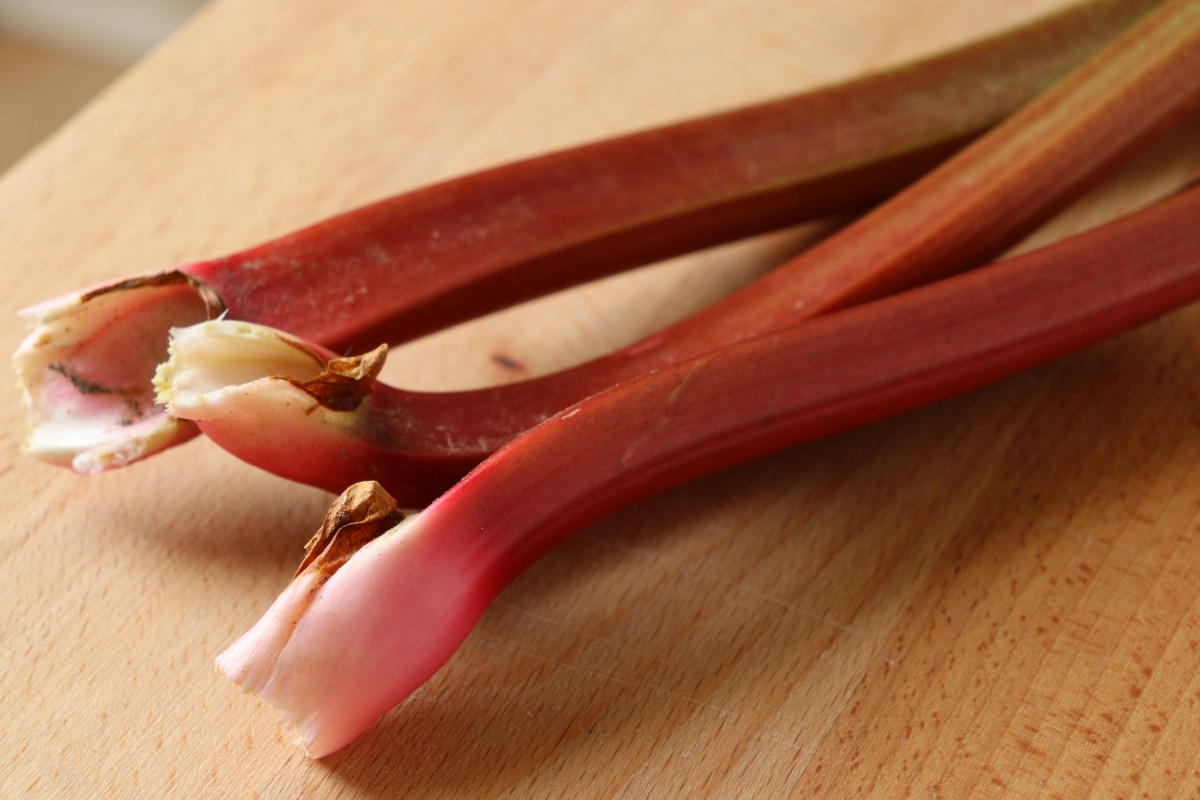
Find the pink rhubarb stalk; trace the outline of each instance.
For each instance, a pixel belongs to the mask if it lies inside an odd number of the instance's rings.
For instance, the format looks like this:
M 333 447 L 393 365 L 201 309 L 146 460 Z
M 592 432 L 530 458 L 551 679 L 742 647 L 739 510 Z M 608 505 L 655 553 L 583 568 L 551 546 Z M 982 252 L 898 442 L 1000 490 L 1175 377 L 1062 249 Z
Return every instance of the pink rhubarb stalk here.
M 35 456 L 88 473 L 129 463 L 195 435 L 195 426 L 166 417 L 149 399 L 154 368 L 166 357 L 168 328 L 197 322 L 197 308 L 225 309 L 227 317 L 278 327 L 340 353 L 365 351 L 383 342 L 397 343 L 526 299 L 634 266 L 818 216 L 858 211 L 892 193 L 1022 105 L 1158 4 L 1158 0 L 1093 0 L 1032 25 L 947 54 L 829 89 L 585 146 L 466 176 L 365 207 L 236 255 L 181 267 L 176 272 L 86 289 L 27 310 L 36 326 L 16 356 L 31 432 L 25 449 Z M 200 293 L 185 298 L 188 284 Z
M 205 434 L 239 458 L 282 476 L 334 491 L 361 480 L 377 480 L 408 507 L 426 505 L 504 443 L 567 406 L 618 383 L 737 341 L 761 335 L 975 265 L 1011 245 L 1160 131 L 1200 106 L 1200 1 L 1175 0 L 1161 8 L 1045 95 L 897 196 L 785 266 L 712 307 L 633 346 L 580 367 L 527 382 L 471 392 L 424 394 L 373 384 L 374 372 L 365 375 L 351 398 L 335 402 L 306 390 L 303 383 L 320 375 L 332 354 L 297 340 L 312 358 L 295 375 L 255 356 L 259 378 L 283 377 L 219 392 L 225 378 L 217 367 L 205 378 L 195 377 L 208 367 L 190 353 L 201 353 L 200 338 L 212 334 L 233 346 L 235 328 L 212 324 L 176 336 L 171 362 L 161 375 L 161 399 L 173 416 L 194 420 Z M 186 372 L 204 391 L 174 391 L 171 376 Z
M 216 660 L 223 674 L 280 708 L 314 758 L 343 747 L 430 677 L 459 646 L 492 599 L 519 573 L 571 534 L 628 504 L 726 467 L 941 400 L 1070 353 L 1200 297 L 1200 195 L 1198 188 L 1151 209 L 1049 248 L 772 334 L 732 345 L 617 386 L 565 410 L 503 448 L 427 509 L 368 542 L 394 512 L 394 501 L 364 485 L 356 487 L 336 505 L 297 577 L 260 621 Z M 336 530 L 338 518 L 350 523 L 344 536 Z

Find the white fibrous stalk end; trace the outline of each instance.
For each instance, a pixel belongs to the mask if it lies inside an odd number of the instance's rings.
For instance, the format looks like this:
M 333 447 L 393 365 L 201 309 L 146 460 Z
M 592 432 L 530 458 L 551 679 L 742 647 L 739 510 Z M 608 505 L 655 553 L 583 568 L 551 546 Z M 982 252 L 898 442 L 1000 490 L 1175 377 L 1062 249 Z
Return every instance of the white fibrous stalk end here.
M 158 402 L 173 411 L 178 410 L 187 417 L 186 409 L 198 408 L 241 386 L 268 378 L 283 378 L 299 382 L 311 380 L 323 371 L 327 360 L 321 353 L 292 336 L 265 326 L 240 321 L 216 320 L 171 330 L 168 359 L 159 366 L 153 380 Z
M 222 319 L 172 331 L 169 359 L 159 367 L 154 381 L 158 399 L 172 416 L 194 422 L 211 441 L 245 462 L 290 479 L 332 489 L 342 489 L 346 484 L 330 476 L 329 454 L 337 454 L 340 463 L 348 463 L 362 446 L 363 432 L 370 428 L 376 377 L 386 358 L 386 345 L 363 355 L 340 358 L 320 346 L 264 326 Z
M 373 390 L 375 379 L 386 358 L 386 345 L 360 356 L 340 358 L 314 344 L 266 326 L 237 321 L 216 320 L 172 330 L 168 358 L 157 370 L 154 380 L 158 401 L 175 417 L 211 424 L 206 431 L 216 431 L 212 424 L 236 421 L 251 425 L 258 416 L 278 416 L 283 408 L 300 408 L 310 428 L 339 423 L 337 412 L 353 411 Z M 352 425 L 346 417 L 339 424 Z
M 170 417 L 156 402 L 152 380 L 157 365 L 166 358 L 168 333 L 173 325 L 191 325 L 212 314 L 215 295 L 200 290 L 194 280 L 175 272 L 120 281 L 66 295 L 22 311 L 33 327 L 14 355 L 14 366 L 29 426 L 23 451 L 42 460 L 89 474 L 129 464 L 197 435 L 193 424 Z

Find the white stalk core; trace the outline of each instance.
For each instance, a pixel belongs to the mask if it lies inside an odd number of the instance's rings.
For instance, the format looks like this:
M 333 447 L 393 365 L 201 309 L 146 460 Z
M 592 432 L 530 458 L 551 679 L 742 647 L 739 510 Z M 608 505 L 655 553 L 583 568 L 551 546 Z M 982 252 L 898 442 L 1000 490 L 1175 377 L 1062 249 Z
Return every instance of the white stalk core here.
M 235 392 L 243 385 L 270 378 L 283 378 L 303 382 L 317 377 L 325 368 L 325 359 L 288 335 L 267 327 L 243 322 L 218 320 L 205 322 L 185 328 L 172 329 L 168 360 L 159 367 L 154 378 L 158 402 L 187 416 L 183 409 L 217 401 L 221 395 Z

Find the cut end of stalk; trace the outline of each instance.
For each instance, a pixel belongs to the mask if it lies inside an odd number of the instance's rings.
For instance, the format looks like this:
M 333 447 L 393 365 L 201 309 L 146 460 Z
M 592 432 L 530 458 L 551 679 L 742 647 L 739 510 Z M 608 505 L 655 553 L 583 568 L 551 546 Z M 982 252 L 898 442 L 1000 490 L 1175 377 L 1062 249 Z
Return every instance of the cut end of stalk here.
M 194 424 L 170 417 L 156 402 L 152 381 L 157 365 L 166 358 L 171 326 L 194 324 L 224 310 L 219 297 L 205 284 L 178 271 L 108 283 L 59 297 L 20 312 L 31 321 L 32 330 L 14 354 L 14 365 L 29 425 L 23 451 L 42 460 L 88 475 L 131 463 L 198 435 Z
M 391 531 L 399 529 L 405 519 L 396 502 L 377 482 L 363 482 L 350 486 L 332 505 L 321 528 L 306 546 L 306 556 L 290 584 L 258 623 L 216 659 L 216 669 L 246 691 L 259 694 L 283 711 L 281 722 L 299 733 L 298 744 L 314 757 L 311 747 L 316 740 L 306 718 L 296 710 L 303 707 L 302 698 L 292 694 L 289 682 L 276 676 L 276 664 L 322 585 L 357 552 L 370 542 Z
M 283 332 L 265 326 L 236 321 L 217 320 L 171 330 L 168 359 L 158 368 L 153 380 L 158 401 L 177 417 L 198 420 L 207 419 L 263 382 L 282 382 L 298 389 L 322 407 L 336 411 L 353 411 L 372 392 L 376 378 L 386 359 L 386 344 L 361 356 L 338 358 Z
M 319 346 L 267 327 L 243 322 L 212 321 L 172 331 L 169 359 L 160 367 L 154 379 L 158 399 L 172 416 L 191 421 L 214 442 L 242 460 L 280 476 L 336 492 L 372 474 L 347 473 L 346 467 L 356 464 L 364 447 L 356 435 L 369 426 L 374 403 L 367 402 L 376 388 L 375 379 L 386 358 L 386 346 L 360 356 L 339 359 Z
M 216 670 L 248 692 L 262 693 L 268 685 L 278 658 L 297 623 L 307 609 L 322 581 L 319 575 L 307 573 L 296 576 L 257 624 L 235 642 L 216 659 Z
M 343 747 L 432 676 L 459 647 L 497 591 L 467 547 L 455 546 L 453 537 L 431 509 L 391 525 L 398 514 L 394 500 L 374 484 L 356 484 L 336 501 L 319 533 L 312 540 L 301 570 L 260 621 L 216 659 L 219 672 L 282 711 L 281 722 L 296 732 L 309 756 L 319 758 Z

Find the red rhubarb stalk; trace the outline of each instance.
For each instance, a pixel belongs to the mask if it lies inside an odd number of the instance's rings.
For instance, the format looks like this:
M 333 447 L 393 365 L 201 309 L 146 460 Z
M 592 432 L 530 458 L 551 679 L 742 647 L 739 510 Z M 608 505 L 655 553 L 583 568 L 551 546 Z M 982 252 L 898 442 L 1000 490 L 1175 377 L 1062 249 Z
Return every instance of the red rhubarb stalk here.
M 153 369 L 166 357 L 167 330 L 203 319 L 208 307 L 226 309 L 228 317 L 275 326 L 342 353 L 403 341 L 526 299 L 644 263 L 822 215 L 858 211 L 889 195 L 1019 107 L 1159 3 L 1155 0 L 1095 0 L 1026 27 L 932 59 L 824 90 L 553 154 L 464 177 L 377 203 L 239 254 L 183 267 L 176 272 L 77 292 L 28 310 L 37 325 L 16 358 L 32 431 L 25 447 L 32 455 L 88 473 L 123 465 L 195 435 L 195 427 L 166 417 L 151 401 Z M 205 289 L 203 301 L 187 287 Z
M 360 485 L 334 509 L 296 578 L 258 624 L 217 659 L 222 673 L 282 709 L 314 758 L 341 748 L 425 681 L 456 650 L 485 609 L 507 583 L 559 542 L 623 506 L 729 466 L 941 400 L 1054 359 L 1142 323 L 1200 296 L 1200 188 L 1151 209 L 1049 248 L 703 355 L 609 389 L 564 411 L 511 442 L 423 512 L 368 543 L 395 507 L 386 496 Z M 337 530 L 337 518 L 357 523 L 365 506 L 377 522 Z
M 1077 7 L 1013 32 L 947 54 L 828 89 L 580 147 L 481 172 L 375 204 L 241 254 L 183 268 L 217 290 L 233 317 L 276 327 L 345 354 L 407 340 L 540 295 L 640 265 L 824 215 L 862 211 L 900 189 L 1042 92 L 1159 3 L 1111 2 Z
M 332 354 L 307 344 L 308 359 L 300 372 L 279 371 L 253 351 L 239 368 L 245 376 L 292 379 L 222 392 L 225 365 L 236 363 L 236 337 L 262 337 L 250 328 L 210 325 L 176 336 L 172 358 L 162 374 L 160 399 L 174 416 L 194 420 L 205 434 L 234 455 L 276 474 L 333 491 L 360 480 L 378 480 L 407 507 L 426 505 L 501 445 L 565 407 L 617 383 L 740 340 L 770 332 L 978 264 L 1005 249 L 1153 137 L 1200 106 L 1200 1 L 1172 0 L 1041 98 L 906 190 L 788 264 L 714 306 L 636 345 L 580 367 L 523 383 L 470 392 L 424 395 L 371 384 L 378 369 L 364 372 L 349 397 L 336 399 L 305 389 L 304 382 L 319 377 Z M 222 363 L 202 377 L 203 336 L 223 337 Z M 174 376 L 187 372 L 187 387 L 173 387 Z

